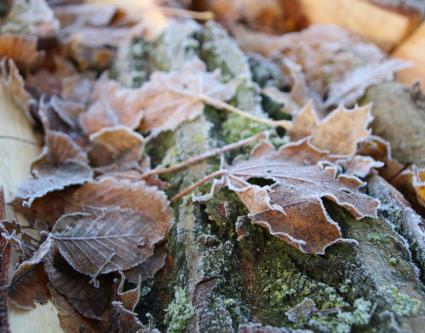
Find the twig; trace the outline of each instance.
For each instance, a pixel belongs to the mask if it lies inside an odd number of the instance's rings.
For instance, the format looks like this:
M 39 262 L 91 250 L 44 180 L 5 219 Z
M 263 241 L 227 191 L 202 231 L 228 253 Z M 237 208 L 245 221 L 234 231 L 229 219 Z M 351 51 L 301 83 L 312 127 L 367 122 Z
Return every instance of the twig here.
M 171 198 L 170 202 L 172 203 L 178 200 L 186 195 L 190 193 L 195 189 L 200 186 L 214 178 L 219 177 L 224 175 L 229 171 L 225 170 L 221 169 L 222 170 L 217 170 L 216 172 L 212 173 L 183 190 Z
M 182 162 L 176 164 L 169 167 L 158 168 L 148 171 L 140 177 L 143 179 L 153 175 L 158 175 L 178 171 L 185 168 L 203 161 L 211 157 L 216 156 L 223 153 L 243 146 L 249 144 L 258 140 L 262 140 L 266 138 L 266 133 L 260 133 L 246 139 L 233 143 L 200 155 L 194 157 Z
M 41 147 L 42 145 L 41 143 L 30 140 L 29 139 L 21 138 L 9 135 L 0 135 L 0 139 L 4 139 L 13 140 L 25 143 L 30 144 Z
M 189 17 L 198 20 L 205 20 L 205 21 L 214 19 L 215 16 L 213 12 L 209 11 L 205 11 L 201 12 L 188 10 L 186 9 L 170 7 L 162 6 L 160 8 L 166 15 L 184 17 Z
M 279 120 L 279 121 L 261 118 L 257 117 L 253 115 L 248 112 L 241 110 L 227 103 L 210 97 L 206 95 L 199 95 L 198 97 L 202 99 L 208 105 L 234 113 L 240 116 L 254 121 L 260 123 L 270 126 L 275 127 L 281 127 L 289 131 L 292 127 L 292 122 L 287 120 Z

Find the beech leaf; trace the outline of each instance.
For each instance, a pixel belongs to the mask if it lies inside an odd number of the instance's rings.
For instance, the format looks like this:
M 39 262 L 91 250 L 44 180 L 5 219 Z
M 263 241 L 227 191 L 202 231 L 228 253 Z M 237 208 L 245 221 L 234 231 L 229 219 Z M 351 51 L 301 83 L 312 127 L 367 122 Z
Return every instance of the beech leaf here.
M 357 219 L 365 217 L 376 217 L 379 202 L 360 192 L 358 188 L 365 184 L 353 176 L 337 175 L 336 167 L 329 161 L 330 157 L 310 144 L 306 139 L 299 142 L 283 146 L 277 152 L 269 143 L 263 143 L 255 148 L 249 160 L 236 159 L 232 166 L 227 167 L 222 171 L 224 175 L 220 181 L 215 181 L 213 191 L 224 185 L 235 192 L 248 209 L 254 224 L 260 225 L 279 238 L 307 253 L 323 253 L 328 246 L 336 242 L 343 241 L 338 224 L 327 214 L 321 199 L 326 198 L 345 208 Z M 261 186 L 249 183 L 256 179 L 271 180 L 273 185 Z
M 133 89 L 124 87 L 117 82 L 102 76 L 95 84 L 91 98 L 92 102 L 88 110 L 80 115 L 80 124 L 85 134 L 89 135 L 97 132 L 106 127 L 112 127 L 122 125 L 132 129 L 136 128 L 139 124 L 143 116 L 143 108 L 144 102 L 140 95 L 139 89 Z
M 348 155 L 352 156 L 356 153 L 358 144 L 369 136 L 372 131 L 367 128 L 373 118 L 371 114 L 371 105 L 356 107 L 351 110 L 344 107 L 340 106 L 324 118 L 320 120 L 312 104 L 309 103 L 297 114 L 293 122 L 293 126 L 290 131 L 291 140 L 297 140 L 311 135 L 311 142 L 320 149 L 324 149 L 334 154 L 344 155 Z
M 235 94 L 235 85 L 231 82 L 224 84 L 219 81 L 220 75 L 218 71 L 212 72 L 207 72 L 205 64 L 198 59 L 193 59 L 185 64 L 181 71 L 161 72 L 154 72 L 151 76 L 150 80 L 143 85 L 141 89 L 142 96 L 144 103 L 145 116 L 141 124 L 142 131 L 156 131 L 173 130 L 177 128 L 182 122 L 192 120 L 201 114 L 204 108 L 205 97 L 213 100 L 222 101 L 228 100 Z

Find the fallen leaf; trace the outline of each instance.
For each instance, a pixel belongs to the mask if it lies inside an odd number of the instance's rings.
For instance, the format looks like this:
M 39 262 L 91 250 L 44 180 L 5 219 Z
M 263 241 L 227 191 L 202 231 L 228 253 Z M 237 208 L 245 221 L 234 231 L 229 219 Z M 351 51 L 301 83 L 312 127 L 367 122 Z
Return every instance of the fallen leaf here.
M 226 186 L 231 190 L 235 192 L 248 209 L 253 222 L 265 228 L 272 234 L 282 239 L 286 242 L 306 253 L 323 253 L 328 246 L 334 243 L 343 241 L 339 226 L 327 213 L 323 205 L 323 197 L 333 201 L 348 211 L 357 219 L 365 217 L 376 217 L 379 202 L 360 192 L 359 187 L 365 185 L 355 177 L 343 175 L 338 175 L 335 166 L 323 163 L 330 158 L 326 153 L 318 150 L 307 141 L 302 141 L 284 146 L 277 151 L 268 143 L 264 143 L 254 149 L 249 160 L 236 159 L 232 166 L 224 169 L 222 179 L 214 183 L 213 192 L 222 186 Z M 258 179 L 272 183 L 266 186 L 261 186 L 251 183 Z
M 123 170 L 131 168 L 137 168 L 141 159 L 142 159 L 144 148 L 144 138 L 139 134 L 123 126 L 119 126 L 115 127 L 105 128 L 91 135 L 90 139 L 93 144 L 93 146 L 89 154 L 91 163 L 99 171 Z
M 56 19 L 52 11 L 45 0 L 15 0 L 12 4 L 9 14 L 3 22 L 0 28 L 0 33 L 18 33 L 24 35 L 31 35 L 43 38 L 50 38 L 54 37 L 59 27 L 59 23 Z
M 376 168 L 380 168 L 384 166 L 384 163 L 379 161 L 374 160 L 373 158 L 369 156 L 356 155 L 338 161 L 336 162 L 344 168 L 344 174 L 353 176 L 363 178 L 370 174 L 371 171 Z
M 150 80 L 143 85 L 140 91 L 141 93 L 140 97 L 143 101 L 144 116 L 141 126 L 141 131 L 151 131 L 156 132 L 176 129 L 182 122 L 192 120 L 201 114 L 204 108 L 204 101 L 206 98 L 221 101 L 229 100 L 235 94 L 235 85 L 231 82 L 224 84 L 219 81 L 219 72 L 206 72 L 206 65 L 197 58 L 186 63 L 183 67 L 181 71 L 161 72 L 154 72 L 151 76 Z
M 155 329 L 146 329 L 137 317 L 137 314 L 124 308 L 123 303 L 116 301 L 112 301 L 112 311 L 108 320 L 103 323 L 103 332 L 126 333 L 140 333 L 144 332 L 155 333 L 160 333 Z
M 27 91 L 25 88 L 25 83 L 16 66 L 12 59 L 2 59 L 0 62 L 0 77 L 1 83 L 5 91 L 16 105 L 19 109 L 23 111 L 29 121 L 33 124 L 35 123 L 32 113 L 35 108 L 37 103 Z M 1 41 L 0 40 L 0 45 L 3 45 Z
M 95 279 L 98 275 L 116 271 L 125 270 L 136 266 L 153 254 L 153 247 L 155 243 L 162 239 L 163 235 L 158 235 L 156 228 L 156 221 L 141 212 L 136 212 L 129 209 L 97 209 L 96 214 L 84 213 L 72 213 L 62 216 L 56 223 L 52 231 L 52 237 L 61 254 L 76 271 L 90 276 Z
M 87 318 L 98 319 L 105 318 L 110 310 L 110 305 L 112 300 L 113 290 L 113 282 L 111 276 L 99 277 L 99 285 L 97 288 L 90 283 L 90 278 L 73 270 L 71 266 L 61 257 L 57 251 L 52 251 L 43 259 L 44 268 L 48 276 L 49 282 L 54 289 L 66 298 L 70 305 L 81 314 Z
M 104 75 L 96 82 L 92 96 L 92 103 L 87 111 L 80 115 L 80 123 L 83 130 L 86 135 L 90 135 L 99 131 L 104 128 L 122 125 L 132 129 L 136 128 L 140 123 L 143 116 L 144 99 L 139 89 L 133 89 L 124 87 L 117 82 L 112 80 L 108 80 Z
M 393 79 L 393 74 L 406 66 L 406 63 L 396 60 L 386 60 L 385 54 L 376 46 L 363 40 L 358 36 L 339 27 L 331 25 L 314 25 L 299 32 L 290 33 L 279 36 L 275 36 L 249 31 L 241 27 L 236 27 L 232 30 L 241 48 L 247 52 L 257 52 L 266 56 L 285 57 L 301 66 L 306 77 L 308 86 L 326 102 L 325 106 L 337 105 L 344 103 L 352 104 L 363 95 L 365 89 L 373 84 Z M 329 92 L 329 98 L 325 98 Z
M 43 196 L 50 192 L 61 190 L 69 186 L 76 185 L 80 185 L 92 179 L 93 175 L 91 168 L 86 165 L 79 162 L 70 162 L 63 165 L 58 168 L 54 168 L 53 166 L 44 166 L 37 169 L 35 173 L 35 178 L 26 181 L 18 186 L 16 196 L 17 197 L 25 200 L 22 204 L 30 206 L 34 200 Z
M 319 148 L 327 150 L 334 154 L 344 155 L 348 155 L 352 156 L 356 154 L 358 143 L 368 137 L 372 131 L 367 128 L 373 118 L 371 114 L 371 105 L 356 107 L 350 111 L 341 105 L 324 118 L 320 120 L 312 104 L 308 103 L 296 116 L 293 122 L 293 126 L 290 131 L 290 136 L 292 140 L 298 140 L 307 136 L 311 136 L 311 142 Z
M 123 272 L 129 282 L 134 283 L 138 283 L 139 279 L 143 282 L 149 279 L 154 277 L 157 272 L 164 267 L 167 257 L 167 250 L 163 247 L 156 247 L 154 254 L 150 257 L 144 262 L 137 266 L 129 270 Z
M 36 303 L 45 304 L 49 297 L 49 292 L 46 285 L 48 280 L 41 263 L 43 259 L 49 252 L 53 243 L 51 238 L 49 237 L 40 247 L 31 259 L 28 260 L 21 263 L 13 274 L 10 284 L 8 287 L 8 293 L 9 299 L 13 304 L 19 308 L 28 310 L 36 307 Z
M 134 311 L 140 299 L 141 291 L 141 289 L 140 291 L 142 279 L 140 278 L 138 279 L 136 287 L 133 288 L 126 291 L 124 291 L 124 285 L 126 280 L 126 276 L 121 272 L 121 279 L 119 285 L 117 289 L 117 300 L 122 303 L 123 307 L 128 310 L 130 311 Z
M 51 131 L 46 134 L 46 145 L 41 155 L 32 165 L 31 170 L 34 177 L 19 185 L 17 189 L 16 197 L 20 199 L 24 199 L 23 205 L 30 206 L 35 199 L 40 198 L 50 192 L 61 190 L 72 185 L 80 185 L 92 179 L 93 175 L 93 171 L 87 164 L 88 159 L 86 153 L 75 143 L 66 134 L 54 131 Z
M 359 98 L 363 96 L 368 87 L 381 82 L 390 81 L 394 79 L 394 73 L 407 68 L 410 67 L 408 63 L 404 61 L 396 59 L 387 59 L 377 64 L 365 65 L 354 69 L 346 75 L 341 81 L 333 82 L 329 86 L 329 92 L 325 103 L 325 107 L 333 106 L 338 104 L 351 105 L 355 103 Z

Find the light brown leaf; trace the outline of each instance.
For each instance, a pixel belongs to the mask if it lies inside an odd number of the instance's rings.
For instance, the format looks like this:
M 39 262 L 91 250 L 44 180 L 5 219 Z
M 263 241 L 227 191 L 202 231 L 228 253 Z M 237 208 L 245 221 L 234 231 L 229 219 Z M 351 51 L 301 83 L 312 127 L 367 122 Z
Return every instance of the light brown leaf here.
M 238 42 L 242 49 L 247 52 L 256 52 L 268 56 L 282 56 L 288 58 L 301 66 L 306 77 L 308 86 L 324 100 L 329 92 L 329 98 L 325 100 L 326 106 L 337 105 L 344 103 L 352 104 L 361 96 L 366 88 L 373 84 L 392 79 L 395 72 L 403 68 L 406 64 L 396 60 L 386 60 L 385 54 L 376 46 L 363 40 L 358 36 L 334 25 L 314 25 L 302 31 L 285 34 L 281 36 L 274 36 L 248 31 L 240 27 L 234 29 L 233 31 Z
M 30 122 L 33 124 L 35 123 L 34 119 L 32 115 L 32 111 L 36 106 L 37 102 L 32 97 L 25 89 L 25 83 L 16 66 L 12 59 L 2 59 L 0 62 L 0 81 L 4 89 L 10 97 L 20 110 L 22 110 Z M 0 45 L 3 45 L 1 41 L 0 40 Z
M 225 101 L 231 98 L 235 92 L 235 87 L 233 83 L 224 84 L 219 81 L 219 72 L 206 72 L 206 65 L 198 59 L 194 59 L 184 65 L 181 71 L 163 72 L 156 72 L 152 74 L 150 80 L 142 86 L 140 99 L 143 99 L 144 118 L 141 124 L 142 131 L 152 131 L 156 132 L 160 131 L 176 129 L 182 122 L 192 120 L 201 114 L 204 108 L 204 97 L 220 101 Z
M 358 143 L 368 137 L 372 131 L 367 128 L 373 118 L 371 114 L 371 105 L 357 107 L 351 110 L 347 109 L 342 106 L 339 107 L 323 119 L 319 120 L 318 116 L 312 105 L 308 103 L 296 116 L 293 122 L 293 126 L 290 131 L 291 140 L 298 140 L 307 136 L 311 136 L 311 142 L 319 148 L 327 150 L 334 154 L 353 156 L 356 152 Z
M 113 282 L 111 276 L 103 277 L 99 277 L 99 287 L 97 288 L 90 283 L 90 278 L 73 270 L 71 266 L 59 255 L 56 250 L 48 254 L 43 261 L 45 270 L 49 278 L 49 282 L 53 288 L 67 299 L 74 309 L 87 318 L 98 319 L 105 318 L 110 310 L 110 305 L 112 300 L 113 290 Z
M 90 135 L 99 131 L 104 128 L 122 125 L 132 129 L 136 128 L 139 124 L 143 116 L 143 112 L 144 100 L 140 93 L 139 89 L 135 89 L 125 88 L 116 81 L 110 80 L 103 76 L 96 82 L 92 96 L 92 103 L 88 110 L 80 115 L 80 123 L 85 134 Z
M 144 138 L 139 134 L 123 126 L 118 126 L 116 127 L 105 128 L 95 133 L 90 136 L 93 146 L 89 154 L 90 158 L 91 164 L 96 167 L 98 171 L 103 170 L 124 170 L 130 168 L 136 168 L 139 166 L 139 162 L 142 158 L 144 149 Z
M 131 289 L 124 291 L 124 286 L 126 279 L 125 275 L 121 272 L 121 279 L 119 285 L 117 289 L 117 297 L 116 297 L 119 302 L 121 302 L 124 308 L 130 311 L 134 311 L 134 310 L 138 303 L 140 299 L 141 292 L 140 288 L 141 288 L 142 279 L 140 278 L 138 279 L 137 284 L 133 289 Z
M 355 177 L 343 175 L 337 175 L 337 169 L 329 162 L 325 163 L 330 157 L 305 140 L 300 142 L 284 146 L 276 152 L 270 144 L 264 143 L 254 149 L 249 160 L 237 159 L 232 165 L 223 171 L 224 175 L 221 181 L 216 181 L 213 190 L 224 185 L 236 193 L 249 210 L 253 223 L 263 226 L 272 234 L 307 253 L 323 253 L 328 246 L 336 242 L 342 241 L 340 228 L 336 222 L 327 214 L 322 201 L 323 197 L 331 200 L 347 210 L 357 219 L 365 217 L 376 217 L 379 202 L 367 196 L 359 191 L 359 187 L 365 185 Z M 262 187 L 251 183 L 258 179 L 270 181 L 274 184 Z
M 39 65 L 42 60 L 44 56 L 44 52 L 37 50 L 37 39 L 35 36 L 4 33 L 5 34 L 0 34 L 0 58 L 10 58 L 16 63 L 19 68 L 24 69 L 32 69 Z
M 62 216 L 56 223 L 52 231 L 52 237 L 61 254 L 73 268 L 79 272 L 95 278 L 101 274 L 128 269 L 136 266 L 153 254 L 153 245 L 164 237 L 158 233 L 155 220 L 141 212 L 136 212 L 129 209 L 97 209 L 96 214 L 84 213 L 72 213 Z
M 384 166 L 384 163 L 379 161 L 374 160 L 373 158 L 369 156 L 356 155 L 336 162 L 344 168 L 344 174 L 358 177 L 363 178 L 370 174 L 371 171 L 376 168 L 380 168 Z

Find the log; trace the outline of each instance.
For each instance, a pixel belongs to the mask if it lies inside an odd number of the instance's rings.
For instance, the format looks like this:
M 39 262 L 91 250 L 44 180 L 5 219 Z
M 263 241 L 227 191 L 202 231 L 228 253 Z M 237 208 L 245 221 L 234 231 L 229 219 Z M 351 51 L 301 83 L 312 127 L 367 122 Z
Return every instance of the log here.
M 387 51 L 392 49 L 396 46 L 411 33 L 420 22 L 422 14 L 414 9 L 406 10 L 398 10 L 397 8 L 380 6 L 370 1 L 364 0 L 299 0 L 302 6 L 302 11 L 311 24 L 325 23 L 326 24 L 335 24 L 359 34 Z
M 168 237 L 169 261 L 166 268 L 151 283 L 148 292 L 142 299 L 141 313 L 150 311 L 157 328 L 171 332 L 294 332 L 297 328 L 304 332 L 311 330 L 321 332 L 348 332 L 352 330 L 385 332 L 390 331 L 421 332 L 425 316 L 425 296 L 422 290 L 423 286 L 418 274 L 417 256 L 410 257 L 409 242 L 390 224 L 395 221 L 387 218 L 387 209 L 383 207 L 379 218 L 356 221 L 348 213 L 328 201 L 326 205 L 329 213 L 342 226 L 344 236 L 356 242 L 333 245 L 323 257 L 304 254 L 269 234 L 264 229 L 252 225 L 245 215 L 247 211 L 234 194 L 223 189 L 206 203 L 193 203 L 190 196 L 175 204 L 175 224 Z M 154 147 L 160 155 L 153 158 L 161 163 L 167 165 L 220 145 L 235 133 L 249 130 L 246 123 L 233 121 L 234 131 L 226 131 L 218 112 L 208 107 L 204 116 L 183 125 L 174 133 L 157 138 Z M 239 79 L 248 87 L 254 83 L 249 72 L 234 70 L 248 68 L 247 61 L 224 31 L 212 23 L 203 28 L 197 27 L 188 37 L 200 41 L 199 55 L 210 65 L 218 66 L 227 77 Z M 219 161 L 212 160 L 172 175 L 167 178 L 171 185 L 170 195 L 176 192 L 213 171 Z M 254 90 L 242 89 L 235 100 L 236 105 L 259 103 Z M 170 46 L 189 57 L 194 54 L 183 46 L 194 44 L 179 40 L 183 44 Z M 227 52 L 213 52 L 217 39 L 226 46 Z M 402 214 L 402 208 L 395 205 L 391 210 L 392 215 Z M 244 231 L 245 238 L 237 240 L 236 228 Z M 171 40 L 172 31 L 166 31 L 164 39 Z

